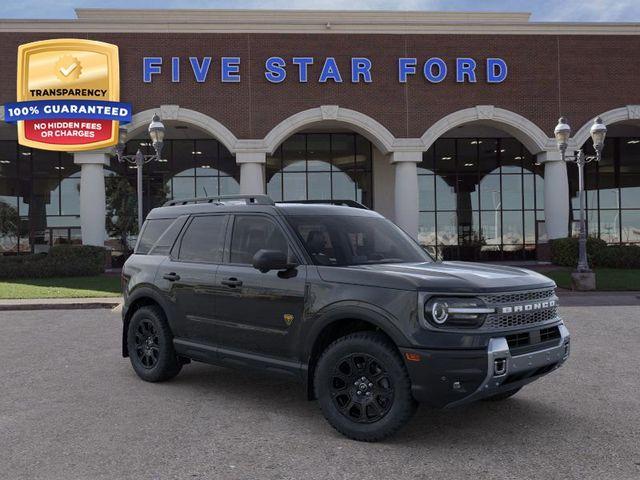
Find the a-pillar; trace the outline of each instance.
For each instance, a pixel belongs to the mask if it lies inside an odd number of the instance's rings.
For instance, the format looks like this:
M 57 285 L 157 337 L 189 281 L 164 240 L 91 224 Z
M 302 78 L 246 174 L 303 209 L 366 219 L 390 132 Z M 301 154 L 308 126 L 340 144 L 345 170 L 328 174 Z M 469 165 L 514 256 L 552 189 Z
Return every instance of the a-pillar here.
M 236 161 L 240 166 L 240 194 L 265 194 L 264 168 L 266 161 L 266 154 L 263 152 L 236 152 Z
M 105 236 L 106 206 L 104 172 L 103 167 L 109 165 L 110 156 L 103 151 L 78 152 L 74 153 L 74 163 L 81 166 L 80 193 L 80 217 L 82 241 L 83 245 L 104 246 Z
M 395 205 L 394 209 L 395 213 L 395 223 L 411 236 L 417 239 L 419 220 L 419 209 L 417 164 L 422 161 L 422 152 L 418 151 L 400 151 L 391 153 L 391 162 L 395 168 L 395 176 L 394 195 Z
M 562 161 L 560 152 L 550 151 L 537 154 L 537 162 L 544 164 L 544 190 L 545 222 L 548 239 L 564 238 L 568 236 L 569 212 L 569 189 L 566 162 Z

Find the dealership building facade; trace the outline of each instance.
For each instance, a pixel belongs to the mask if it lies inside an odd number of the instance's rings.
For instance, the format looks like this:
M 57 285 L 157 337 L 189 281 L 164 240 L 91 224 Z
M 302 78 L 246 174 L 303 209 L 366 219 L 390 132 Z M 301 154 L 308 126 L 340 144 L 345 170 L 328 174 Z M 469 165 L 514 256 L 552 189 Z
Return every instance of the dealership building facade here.
M 571 24 L 530 22 L 528 13 L 478 13 L 168 10 L 143 11 L 79 9 L 74 20 L 0 20 L 1 103 L 16 101 L 16 51 L 20 44 L 52 38 L 87 38 L 119 45 L 122 101 L 132 103 L 134 114 L 128 129 L 127 153 L 152 152 L 146 130 L 153 114 L 158 113 L 167 129 L 161 160 L 144 165 L 144 211 L 171 199 L 242 193 L 267 193 L 275 200 L 354 199 L 390 218 L 425 245 L 436 248 L 448 258 L 499 260 L 539 259 L 548 240 L 575 234 L 578 212 L 576 165 L 563 163 L 552 133 L 559 116 L 566 116 L 573 128 L 569 149 L 591 151 L 589 128 L 598 115 L 609 128 L 602 161 L 586 168 L 588 232 L 611 243 L 640 243 L 640 57 L 640 24 Z M 0 254 L 40 251 L 59 243 L 105 244 L 117 250 L 119 238 L 106 225 L 107 208 L 112 209 L 119 181 L 135 185 L 135 166 L 118 162 L 109 150 L 69 153 L 37 150 L 18 145 L 15 126 L 2 122 L 0 129 Z

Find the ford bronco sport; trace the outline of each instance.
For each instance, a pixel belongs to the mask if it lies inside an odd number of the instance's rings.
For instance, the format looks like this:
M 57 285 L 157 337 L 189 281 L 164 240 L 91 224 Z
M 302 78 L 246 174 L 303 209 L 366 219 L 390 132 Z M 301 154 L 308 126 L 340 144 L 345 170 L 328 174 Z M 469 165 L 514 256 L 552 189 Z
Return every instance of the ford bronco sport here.
M 171 379 L 191 360 L 285 375 L 304 383 L 309 399 L 317 399 L 325 418 L 338 431 L 354 440 L 375 441 L 394 433 L 409 420 L 419 401 L 437 408 L 450 408 L 480 399 L 503 400 L 515 394 L 524 386 L 561 366 L 569 356 L 569 334 L 559 314 L 554 282 L 543 276 L 520 268 L 471 263 L 434 261 L 411 237 L 380 215 L 350 201 L 275 203 L 266 195 L 177 200 L 150 211 L 134 251 L 123 268 L 123 354 L 143 380 L 154 382 Z

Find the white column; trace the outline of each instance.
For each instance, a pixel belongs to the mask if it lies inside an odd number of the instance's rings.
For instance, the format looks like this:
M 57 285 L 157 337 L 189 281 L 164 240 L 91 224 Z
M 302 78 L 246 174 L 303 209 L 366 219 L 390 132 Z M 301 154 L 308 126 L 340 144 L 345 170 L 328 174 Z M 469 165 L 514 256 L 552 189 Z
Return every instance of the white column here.
M 264 166 L 266 162 L 266 154 L 263 152 L 236 152 L 236 161 L 240 166 L 240 194 L 265 194 L 264 171 Z
M 537 161 L 544 164 L 544 188 L 545 222 L 548 239 L 564 238 L 568 236 L 569 208 L 569 189 L 566 162 L 562 161 L 560 152 L 551 151 L 538 154 Z
M 395 214 L 395 223 L 413 237 L 417 239 L 419 219 L 417 165 L 422 159 L 422 152 L 418 151 L 410 151 L 406 152 L 393 152 L 391 155 L 391 162 L 395 167 L 395 179 L 394 196 L 395 204 L 394 208 Z
M 105 234 L 106 209 L 105 186 L 103 166 L 109 165 L 109 156 L 102 151 L 74 152 L 74 163 L 81 165 L 80 198 L 80 212 L 82 243 L 86 245 L 104 246 Z

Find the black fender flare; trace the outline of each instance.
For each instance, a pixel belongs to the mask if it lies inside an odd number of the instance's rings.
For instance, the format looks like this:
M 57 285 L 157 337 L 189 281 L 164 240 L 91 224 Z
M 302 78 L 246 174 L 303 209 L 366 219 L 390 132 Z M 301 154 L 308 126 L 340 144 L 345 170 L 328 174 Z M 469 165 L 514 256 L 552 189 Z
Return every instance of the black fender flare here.
M 171 312 L 172 312 L 171 304 L 164 297 L 155 287 L 149 284 L 142 284 L 136 286 L 127 296 L 127 298 L 123 306 L 122 313 L 123 328 L 122 331 L 122 351 L 123 357 L 128 357 L 127 338 L 128 322 L 129 322 L 131 307 L 141 299 L 150 299 L 159 305 L 165 313 L 168 321 L 172 318 Z M 173 331 L 173 326 L 171 326 Z
M 399 321 L 395 317 L 385 310 L 375 305 L 369 303 L 356 301 L 342 301 L 331 304 L 325 307 L 316 314 L 312 324 L 308 330 L 304 342 L 304 348 L 302 354 L 302 361 L 307 364 L 310 359 L 313 348 L 320 333 L 329 325 L 337 321 L 348 319 L 360 320 L 373 324 L 390 337 L 393 342 L 399 347 L 410 345 L 409 341 L 398 326 Z

